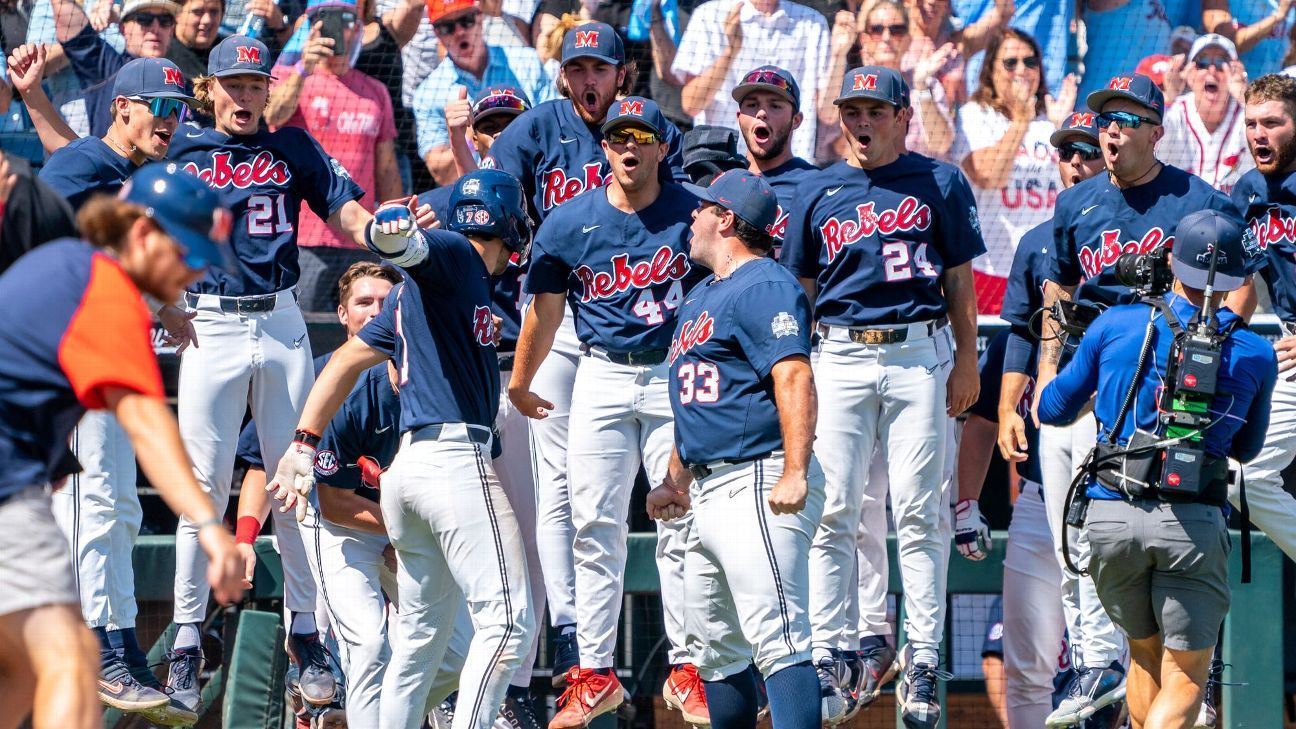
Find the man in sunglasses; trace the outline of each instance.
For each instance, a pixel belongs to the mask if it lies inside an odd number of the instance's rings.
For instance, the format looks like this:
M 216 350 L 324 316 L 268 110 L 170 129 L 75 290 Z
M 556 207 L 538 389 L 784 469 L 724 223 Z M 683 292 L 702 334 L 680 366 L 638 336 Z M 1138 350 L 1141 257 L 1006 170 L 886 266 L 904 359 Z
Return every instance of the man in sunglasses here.
M 124 51 L 117 51 L 91 26 L 84 11 L 75 0 L 52 0 L 58 40 L 69 62 L 85 89 L 84 97 L 89 135 L 102 137 L 112 122 L 110 111 L 114 76 L 126 63 L 135 58 L 161 58 L 167 54 L 174 36 L 175 18 L 179 6 L 171 0 L 127 0 L 122 6 L 118 23 L 125 42 Z
M 446 51 L 446 58 L 419 86 L 414 95 L 412 107 L 416 122 L 418 151 L 438 185 L 447 185 L 458 178 L 447 119 L 461 113 L 469 100 L 487 87 L 509 85 L 523 90 L 527 97 L 538 103 L 557 97 L 553 85 L 535 50 L 529 47 L 508 47 L 488 45 L 484 39 L 480 12 L 474 0 L 427 0 L 428 15 L 439 41 Z
M 1076 184 L 1059 195 L 1054 218 L 1055 249 L 1045 287 L 1045 311 L 1035 401 L 1038 408 L 1039 392 L 1055 378 L 1065 350 L 1074 351 L 1075 337 L 1069 343 L 1049 309 L 1059 297 L 1100 309 L 1137 300 L 1137 294 L 1115 280 L 1115 262 L 1122 253 L 1144 253 L 1173 244 L 1176 225 L 1191 212 L 1212 209 L 1237 217 L 1239 213 L 1226 196 L 1200 178 L 1157 159 L 1156 146 L 1163 138 L 1164 99 L 1160 88 L 1147 76 L 1135 74 L 1113 77 L 1106 88 L 1091 93 L 1085 101 L 1096 117 L 1100 132 L 1098 143 L 1107 171 Z M 1060 705 L 1048 718 L 1049 727 L 1070 726 L 1090 711 L 1119 701 L 1124 695 L 1123 657 L 1126 641 L 1097 598 L 1092 577 L 1078 577 L 1072 589 L 1064 582 L 1064 609 L 1072 643 L 1078 646 L 1076 673 Z M 1097 427 L 1090 414 L 1067 426 L 1042 426 L 1039 446 L 1046 459 L 1043 480 L 1045 504 L 1059 536 L 1065 497 L 1075 471 L 1096 440 Z M 1230 296 L 1231 308 L 1247 317 L 1254 308 L 1254 290 L 1249 281 Z M 1081 567 L 1088 561 L 1088 538 L 1084 530 L 1075 530 L 1072 553 Z
M 569 304 L 575 311 L 576 331 L 582 350 L 571 401 L 568 482 L 574 534 L 576 637 L 580 663 L 566 671 L 567 689 L 549 729 L 576 729 L 623 703 L 623 691 L 613 668 L 627 554 L 627 512 L 637 471 L 642 463 L 652 484 L 665 482 L 672 446 L 673 421 L 668 390 L 667 354 L 685 291 L 703 275 L 688 260 L 689 229 L 698 199 L 677 183 L 661 181 L 658 170 L 670 151 L 665 134 L 670 125 L 653 100 L 630 96 L 610 106 L 602 128 L 602 146 L 613 175 L 605 187 L 581 196 L 548 216 L 538 230 L 524 290 L 535 297 L 523 323 L 508 395 L 524 416 L 543 420 L 554 407 L 542 382 L 532 391 L 534 377 L 550 350 Z M 709 724 L 700 678 L 688 660 L 683 623 L 683 563 L 689 519 L 658 523 L 657 557 L 671 669 L 666 692 L 686 699 L 678 704 L 686 722 Z M 706 401 L 719 383 L 699 372 L 696 395 Z
M 1221 35 L 1209 33 L 1198 37 L 1192 45 L 1185 74 L 1190 92 L 1173 100 L 1166 110 L 1164 122 L 1165 136 L 1158 147 L 1162 161 L 1197 175 L 1214 187 L 1228 193 L 1243 174 L 1255 166 L 1247 151 L 1243 119 L 1243 98 L 1247 85 L 1246 70 L 1238 59 L 1233 42 Z

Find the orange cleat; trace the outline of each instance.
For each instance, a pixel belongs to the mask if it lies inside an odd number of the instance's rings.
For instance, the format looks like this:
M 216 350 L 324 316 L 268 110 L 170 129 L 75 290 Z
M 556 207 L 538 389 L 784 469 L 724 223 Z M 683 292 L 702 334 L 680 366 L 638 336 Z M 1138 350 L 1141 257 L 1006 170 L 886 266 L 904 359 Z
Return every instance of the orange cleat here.
M 663 697 L 667 706 L 680 712 L 687 723 L 697 727 L 710 727 L 709 710 L 706 701 L 704 687 L 696 668 L 693 664 L 682 664 L 679 668 L 672 668 L 663 687 Z
M 553 720 L 549 724 L 547 729 L 576 729 L 588 726 L 595 717 L 615 710 L 624 701 L 623 688 L 613 671 L 605 675 L 575 666 L 568 670 L 566 677 L 567 687 L 557 702 L 560 708 Z

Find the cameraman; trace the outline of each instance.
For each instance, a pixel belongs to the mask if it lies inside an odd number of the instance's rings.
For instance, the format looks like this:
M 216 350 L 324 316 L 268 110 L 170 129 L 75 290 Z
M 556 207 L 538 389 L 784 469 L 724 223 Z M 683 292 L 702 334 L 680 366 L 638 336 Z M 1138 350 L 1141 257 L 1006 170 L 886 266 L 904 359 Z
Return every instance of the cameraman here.
M 1246 462 L 1260 452 L 1269 418 L 1269 402 L 1276 378 L 1275 351 L 1227 308 L 1219 309 L 1213 320 L 1219 334 L 1217 395 L 1208 403 L 1204 421 L 1169 441 L 1160 411 L 1169 408 L 1161 390 L 1172 387 L 1181 399 L 1189 391 L 1166 372 L 1175 332 L 1193 326 L 1206 301 L 1212 253 L 1216 259 L 1211 306 L 1246 282 L 1249 269 L 1240 226 L 1230 217 L 1208 209 L 1188 215 L 1175 230 L 1172 291 L 1161 300 L 1111 307 L 1090 325 L 1072 361 L 1040 394 L 1038 412 L 1042 423 L 1063 424 L 1075 419 L 1096 391 L 1094 411 L 1104 433 L 1096 453 L 1121 449 L 1096 467 L 1097 477 L 1085 476 L 1086 495 L 1091 501 L 1085 527 L 1092 549 L 1089 565 L 1101 603 L 1129 639 L 1132 661 L 1125 695 L 1135 727 L 1188 727 L 1197 716 L 1216 639 L 1230 600 L 1227 570 L 1229 546 L 1222 509 L 1228 490 L 1227 456 Z M 1175 446 L 1177 457 L 1192 449 L 1205 453 L 1198 479 L 1181 473 L 1183 458 L 1165 459 L 1166 447 Z M 1131 440 L 1140 445 L 1155 442 L 1156 447 L 1128 448 Z M 1199 382 L 1187 374 L 1182 381 L 1193 386 Z M 1148 470 L 1138 473 L 1140 454 Z

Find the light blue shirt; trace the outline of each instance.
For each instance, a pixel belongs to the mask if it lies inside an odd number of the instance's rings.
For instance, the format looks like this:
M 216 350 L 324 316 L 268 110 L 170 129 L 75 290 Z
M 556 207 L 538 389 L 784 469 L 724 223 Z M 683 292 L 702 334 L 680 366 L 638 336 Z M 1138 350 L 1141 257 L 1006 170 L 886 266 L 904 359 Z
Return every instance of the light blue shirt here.
M 1074 40 L 1068 29 L 1072 20 L 1074 4 L 1070 2 L 1058 3 L 1052 0 L 1019 0 L 1009 25 L 1034 37 L 1041 47 L 1045 72 L 1044 80 L 1049 93 L 1057 95 L 1066 73 L 1077 71 L 1074 67 L 1068 67 L 1069 56 L 1074 50 Z M 953 8 L 959 18 L 969 25 L 976 22 L 994 6 L 993 0 L 955 0 Z M 983 50 L 967 60 L 965 76 L 969 96 L 975 91 L 979 81 L 979 72 L 985 55 Z
M 416 122 L 418 154 L 424 158 L 431 149 L 449 144 L 449 135 L 444 112 L 446 104 L 458 97 L 458 89 L 466 86 L 470 100 L 486 86 L 513 85 L 525 92 L 534 106 L 557 97 L 554 85 L 545 71 L 534 49 L 491 46 L 487 45 L 488 62 L 481 80 L 457 67 L 448 55 L 420 85 L 415 92 L 412 109 Z

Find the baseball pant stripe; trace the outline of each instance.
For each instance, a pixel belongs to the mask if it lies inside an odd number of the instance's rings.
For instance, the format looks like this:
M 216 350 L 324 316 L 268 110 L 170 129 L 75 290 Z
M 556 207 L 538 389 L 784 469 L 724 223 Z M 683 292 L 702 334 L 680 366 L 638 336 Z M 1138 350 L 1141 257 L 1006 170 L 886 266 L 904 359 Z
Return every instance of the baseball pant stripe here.
M 485 463 L 480 450 L 475 450 L 475 458 L 483 497 L 485 501 L 501 582 L 503 588 L 502 595 L 506 614 L 513 614 L 508 574 L 504 558 L 504 552 L 489 486 L 489 480 L 485 468 Z M 490 675 L 494 673 L 504 653 L 515 628 L 513 623 L 509 621 L 490 660 L 485 675 Z M 484 680 L 479 686 L 473 703 L 471 716 L 476 717 L 480 715 L 488 684 Z
M 778 601 L 783 639 L 790 653 L 796 653 L 796 648 L 791 637 L 791 628 L 782 580 L 772 542 L 763 501 L 764 491 L 764 459 L 758 459 L 755 464 L 753 490 L 754 508 L 773 581 Z

